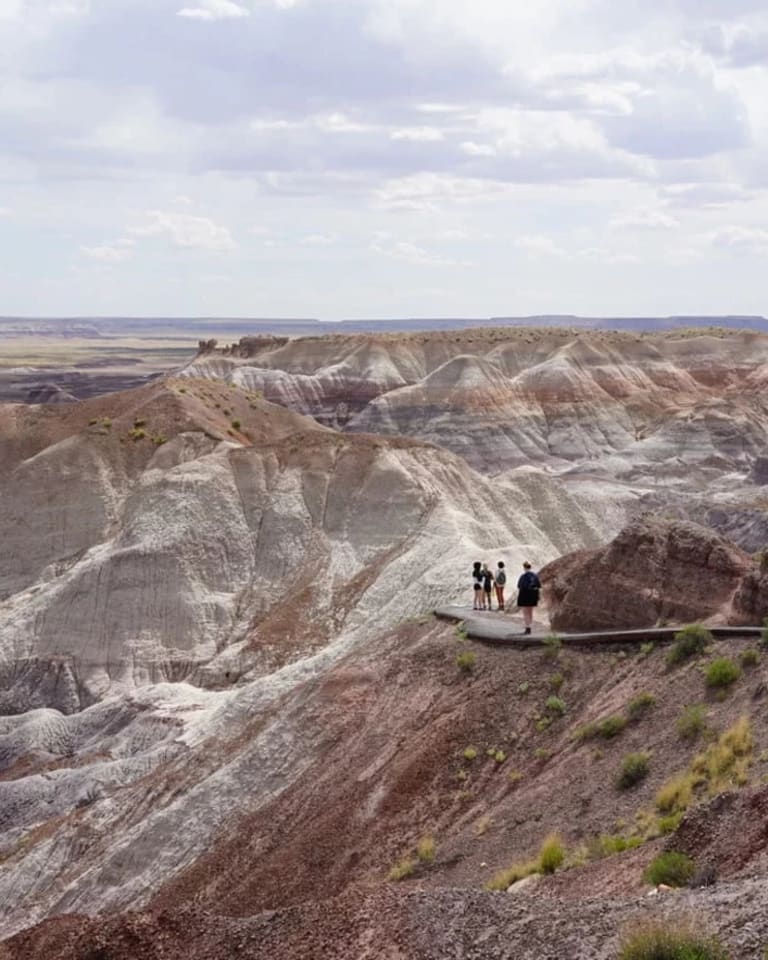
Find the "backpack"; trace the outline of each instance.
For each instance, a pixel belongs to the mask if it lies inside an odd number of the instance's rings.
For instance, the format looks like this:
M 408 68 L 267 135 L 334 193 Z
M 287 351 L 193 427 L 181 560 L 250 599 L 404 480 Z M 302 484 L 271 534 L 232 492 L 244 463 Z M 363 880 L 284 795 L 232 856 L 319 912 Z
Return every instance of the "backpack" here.
M 506 575 L 505 570 L 501 569 L 497 571 L 495 577 L 496 584 L 499 586 L 504 586 L 506 583 Z
M 537 574 L 532 571 L 529 571 L 524 574 L 524 578 L 523 588 L 527 590 L 533 590 L 538 591 L 540 588 L 540 582 Z

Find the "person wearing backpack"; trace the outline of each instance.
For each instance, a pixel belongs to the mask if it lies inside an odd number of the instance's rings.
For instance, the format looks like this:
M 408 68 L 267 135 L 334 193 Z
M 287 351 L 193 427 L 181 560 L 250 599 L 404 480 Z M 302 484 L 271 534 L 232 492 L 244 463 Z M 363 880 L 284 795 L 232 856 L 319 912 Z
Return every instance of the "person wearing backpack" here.
M 532 571 L 530 562 L 523 563 L 524 571 L 517 583 L 518 590 L 517 607 L 522 610 L 524 622 L 524 634 L 530 635 L 533 618 L 533 610 L 538 604 L 541 585 L 538 575 Z
M 506 584 L 506 578 L 505 565 L 503 561 L 498 561 L 497 568 L 495 575 L 495 589 L 498 606 L 498 611 L 504 611 L 505 607 L 504 594 L 504 588 Z

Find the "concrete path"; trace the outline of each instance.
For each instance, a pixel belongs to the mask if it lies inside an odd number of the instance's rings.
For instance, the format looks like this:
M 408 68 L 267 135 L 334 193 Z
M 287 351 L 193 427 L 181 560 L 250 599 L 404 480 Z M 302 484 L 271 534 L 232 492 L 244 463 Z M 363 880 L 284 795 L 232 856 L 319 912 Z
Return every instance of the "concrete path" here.
M 469 606 L 447 605 L 433 610 L 436 617 L 454 622 L 463 622 L 468 636 L 473 639 L 493 644 L 513 646 L 542 646 L 545 638 L 554 632 L 547 626 L 534 621 L 532 635 L 523 635 L 523 624 L 521 616 L 517 613 L 473 611 Z M 598 646 L 602 644 L 657 642 L 671 641 L 681 627 L 670 627 L 617 630 L 576 633 L 557 633 L 564 646 Z M 762 627 L 710 626 L 709 630 L 715 637 L 760 639 L 762 632 Z

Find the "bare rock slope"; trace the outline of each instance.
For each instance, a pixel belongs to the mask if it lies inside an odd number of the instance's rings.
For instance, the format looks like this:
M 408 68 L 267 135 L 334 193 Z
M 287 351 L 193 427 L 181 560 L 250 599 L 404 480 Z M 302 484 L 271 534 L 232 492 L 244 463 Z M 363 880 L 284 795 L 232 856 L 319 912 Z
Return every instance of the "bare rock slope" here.
M 692 523 L 644 515 L 628 526 L 608 545 L 595 551 L 580 551 L 550 563 L 541 572 L 553 628 L 567 630 L 633 629 L 663 623 L 708 620 L 738 625 L 759 624 L 768 614 L 768 573 L 763 564 L 712 531 Z

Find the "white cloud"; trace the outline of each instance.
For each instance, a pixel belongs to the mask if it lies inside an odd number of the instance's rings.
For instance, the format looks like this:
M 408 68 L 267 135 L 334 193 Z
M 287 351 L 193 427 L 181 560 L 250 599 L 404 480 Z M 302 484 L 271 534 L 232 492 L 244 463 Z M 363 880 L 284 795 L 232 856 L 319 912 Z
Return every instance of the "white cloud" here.
M 81 246 L 80 250 L 83 255 L 91 259 L 107 263 L 118 263 L 128 259 L 131 255 L 135 241 L 130 238 L 121 238 L 100 246 Z
M 412 127 L 398 128 L 390 131 L 390 138 L 393 140 L 402 140 L 420 142 L 436 142 L 444 139 L 444 132 L 434 127 L 423 126 L 419 127 Z
M 11 211 L 9 207 L 0 206 L 0 218 L 4 217 L 8 217 L 11 215 Z
M 513 242 L 516 247 L 533 256 L 542 256 L 558 258 L 569 258 L 570 255 L 567 250 L 561 247 L 550 237 L 539 234 L 534 234 L 530 235 L 523 235 L 515 238 Z
M 613 229 L 622 230 L 669 230 L 679 228 L 680 220 L 661 210 L 645 209 L 641 208 L 611 219 L 610 225 Z
M 714 231 L 708 236 L 713 246 L 762 257 L 768 257 L 768 230 L 758 227 L 748 227 L 737 225 L 730 225 Z
M 484 156 L 495 156 L 497 152 L 496 148 L 489 144 L 480 144 L 473 141 L 465 141 L 460 144 L 460 148 L 462 152 L 469 156 L 473 156 L 477 157 Z
M 311 234 L 303 237 L 300 241 L 301 245 L 320 247 L 333 245 L 338 241 L 338 237 L 334 234 Z
M 425 172 L 410 176 L 388 180 L 375 191 L 375 206 L 389 210 L 434 211 L 442 204 L 481 201 L 505 190 L 505 185 L 494 181 L 475 178 L 465 178 L 429 172 Z
M 416 244 L 408 241 L 391 241 L 386 233 L 379 233 L 370 247 L 373 251 L 387 257 L 418 265 L 443 267 L 450 266 L 470 266 L 469 262 L 439 256 Z
M 173 212 L 155 211 L 149 211 L 144 215 L 149 219 L 146 223 L 128 228 L 128 232 L 134 236 L 142 237 L 151 236 L 167 236 L 173 244 L 179 247 L 213 251 L 225 251 L 234 249 L 236 245 L 228 228 L 216 224 L 209 218 Z
M 249 10 L 232 0 L 198 0 L 198 5 L 194 7 L 186 7 L 179 10 L 177 16 L 205 21 L 216 21 L 228 19 L 247 17 L 251 14 Z

